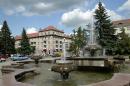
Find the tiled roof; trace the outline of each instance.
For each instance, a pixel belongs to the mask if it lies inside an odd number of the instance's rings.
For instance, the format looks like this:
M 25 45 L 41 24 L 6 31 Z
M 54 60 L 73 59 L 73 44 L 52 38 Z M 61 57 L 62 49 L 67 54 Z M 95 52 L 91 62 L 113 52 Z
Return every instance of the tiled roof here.
M 40 31 L 40 32 L 49 31 L 51 30 L 59 32 L 64 33 L 64 31 L 56 29 L 57 28 L 53 26 L 49 26 L 41 30 Z
M 27 34 L 28 38 L 33 38 L 38 37 L 39 34 L 37 33 L 30 33 L 32 34 Z M 17 36 L 16 35 L 15 40 L 19 40 L 23 38 L 21 36 Z
M 36 33 L 27 34 L 28 38 L 34 38 L 39 36 L 39 32 L 50 31 L 50 30 L 59 32 L 64 33 L 64 31 L 56 29 L 54 26 L 49 26 L 45 28 Z M 21 36 L 17 35 L 15 38 L 15 40 L 21 40 L 23 38 Z M 66 38 L 70 38 L 70 36 L 66 35 L 65 36 Z
M 121 26 L 130 26 L 130 19 L 127 19 L 123 20 L 113 21 L 113 25 L 118 27 Z
M 37 37 L 39 36 L 39 33 L 30 33 L 32 34 L 28 34 L 26 35 L 30 38 Z

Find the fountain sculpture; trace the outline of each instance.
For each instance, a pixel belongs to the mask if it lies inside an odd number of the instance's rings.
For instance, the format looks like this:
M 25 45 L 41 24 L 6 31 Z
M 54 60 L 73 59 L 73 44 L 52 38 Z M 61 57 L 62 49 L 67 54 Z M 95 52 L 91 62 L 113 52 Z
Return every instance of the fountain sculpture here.
M 87 49 L 90 53 L 90 56 L 94 56 L 96 51 L 101 48 L 99 47 L 101 46 L 97 45 L 96 40 L 95 31 L 93 21 L 94 23 L 93 17 L 92 15 L 92 21 L 91 25 L 92 26 L 88 25 L 87 24 L 88 28 L 92 28 L 90 29 L 85 29 L 90 32 L 90 34 L 89 32 L 90 36 L 88 44 L 86 46 L 86 51 Z
M 36 65 L 38 64 L 40 59 L 42 59 L 42 56 L 39 56 L 33 55 L 32 54 L 31 59 L 33 59 Z
M 55 62 L 57 63 L 53 66 L 52 66 L 51 70 L 55 72 L 57 72 L 61 74 L 61 78 L 64 80 L 68 79 L 69 77 L 69 73 L 74 70 L 74 66 L 73 66 L 71 61 L 67 61 L 66 58 L 66 44 L 65 39 L 64 37 L 63 50 L 64 55 L 62 59 L 58 61 Z

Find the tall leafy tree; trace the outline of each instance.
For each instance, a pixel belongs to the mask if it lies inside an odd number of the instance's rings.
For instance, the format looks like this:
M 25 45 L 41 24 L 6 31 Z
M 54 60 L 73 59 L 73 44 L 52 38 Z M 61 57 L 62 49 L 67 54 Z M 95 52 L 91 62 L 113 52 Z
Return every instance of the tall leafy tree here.
M 121 30 L 121 33 L 118 33 L 118 37 L 117 46 L 116 50 L 117 48 L 116 53 L 116 54 L 123 55 L 129 55 L 130 53 L 130 37 L 125 33 L 125 29 L 123 27 Z
M 29 55 L 31 52 L 31 47 L 29 43 L 29 42 L 25 29 L 23 27 L 22 35 L 22 39 L 20 45 L 21 43 L 21 49 L 20 47 L 21 54 L 25 55 Z
M 114 48 L 116 40 L 116 36 L 113 34 L 115 34 L 115 30 L 112 23 L 110 19 L 110 15 L 109 17 L 108 15 L 105 8 L 104 7 L 101 2 L 99 2 L 98 7 L 95 11 L 95 15 L 94 15 L 96 22 L 95 23 L 95 27 L 97 31 L 98 37 L 97 36 L 98 40 L 99 43 L 102 47 L 105 54 L 105 50 L 107 54 L 112 54 L 114 52 Z
M 14 46 L 13 48 L 14 44 L 12 41 L 13 41 L 12 38 L 11 33 L 9 29 L 8 25 L 6 21 L 5 22 L 4 20 L 3 25 L 1 29 L 1 43 L 4 55 L 5 54 L 9 54 L 10 55 L 13 51 L 11 50 L 14 50 Z
M 70 47 L 69 51 L 70 51 L 77 56 L 79 56 L 79 54 L 80 52 L 78 51 L 82 50 L 83 52 L 84 47 L 86 44 L 86 38 L 87 40 L 86 36 L 87 38 L 85 30 L 80 27 L 78 29 L 73 31 L 74 32 L 72 36 L 72 44 L 71 42 Z
M 0 52 L 1 54 L 3 50 L 2 47 L 3 49 L 2 42 L 2 32 L 0 30 Z
M 13 36 L 11 39 L 11 48 L 12 46 L 11 50 L 11 54 L 15 54 L 16 53 L 15 44 L 15 38 Z

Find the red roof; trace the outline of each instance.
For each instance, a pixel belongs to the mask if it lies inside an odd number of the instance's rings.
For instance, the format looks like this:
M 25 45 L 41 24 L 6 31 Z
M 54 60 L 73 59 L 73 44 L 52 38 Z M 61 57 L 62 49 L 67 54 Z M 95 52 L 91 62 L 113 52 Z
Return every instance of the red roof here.
M 54 26 L 49 26 L 41 30 L 39 31 L 41 32 L 48 31 L 52 31 L 51 30 L 59 32 L 64 33 L 64 31 L 56 29 Z
M 30 33 L 32 34 L 27 34 L 28 38 L 33 38 L 38 37 L 39 34 L 37 33 Z M 23 38 L 21 36 L 17 36 L 16 35 L 15 40 L 19 40 Z
M 35 33 L 27 34 L 27 35 L 29 38 L 38 37 L 39 35 L 38 31 L 37 33 Z
M 116 26 L 130 26 L 130 19 L 125 19 L 123 20 L 113 21 L 113 25 Z

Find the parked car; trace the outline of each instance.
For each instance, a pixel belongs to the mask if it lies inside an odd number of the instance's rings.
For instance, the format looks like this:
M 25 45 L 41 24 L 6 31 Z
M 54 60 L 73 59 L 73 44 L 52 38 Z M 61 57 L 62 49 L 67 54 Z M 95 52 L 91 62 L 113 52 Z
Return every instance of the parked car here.
M 26 56 L 20 55 L 11 55 L 10 59 L 14 61 L 18 61 L 30 59 Z
M 7 56 L 3 54 L 0 54 L 0 62 L 6 61 Z

